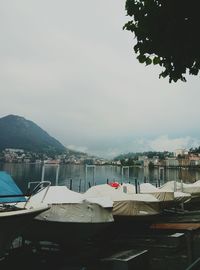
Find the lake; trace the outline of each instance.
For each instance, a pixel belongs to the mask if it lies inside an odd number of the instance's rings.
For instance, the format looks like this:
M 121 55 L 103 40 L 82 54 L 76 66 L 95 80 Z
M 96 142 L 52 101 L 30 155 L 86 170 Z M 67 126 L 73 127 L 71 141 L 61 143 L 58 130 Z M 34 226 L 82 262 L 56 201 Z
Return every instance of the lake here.
M 83 191 L 88 188 L 89 184 L 102 184 L 107 182 L 107 178 L 110 181 L 128 182 L 135 183 L 135 178 L 140 182 L 147 181 L 154 184 L 160 179 L 161 184 L 167 181 L 174 180 L 182 180 L 187 183 L 191 183 L 195 181 L 200 179 L 200 170 L 196 169 L 160 169 L 156 168 L 152 169 L 136 167 L 130 167 L 128 170 L 126 167 L 112 166 L 111 165 L 91 167 L 86 168 L 84 165 L 78 165 L 67 164 L 63 165 L 60 165 L 59 174 L 59 178 L 58 185 L 65 185 L 70 187 L 70 179 L 72 179 L 72 189 L 75 191 Z M 0 163 L 0 170 L 5 171 L 12 175 L 13 178 L 19 187 L 26 193 L 28 182 L 33 181 L 40 181 L 42 174 L 42 164 L 3 163 Z M 51 181 L 53 185 L 55 184 L 56 174 L 56 166 L 50 165 L 46 167 L 44 180 Z M 87 184 L 85 184 L 86 178 L 87 180 Z

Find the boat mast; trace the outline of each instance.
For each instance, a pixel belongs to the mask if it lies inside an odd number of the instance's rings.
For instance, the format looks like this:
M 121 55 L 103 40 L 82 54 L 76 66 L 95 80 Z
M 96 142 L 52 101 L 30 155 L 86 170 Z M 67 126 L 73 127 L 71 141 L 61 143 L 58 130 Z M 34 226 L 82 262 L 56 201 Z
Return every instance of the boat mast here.
M 45 164 L 43 164 L 42 171 L 41 182 L 45 181 L 44 180 L 45 170 Z
M 56 180 L 55 185 L 58 186 L 58 180 L 60 168 L 60 166 L 61 165 L 57 164 L 56 173 Z
M 85 192 L 87 190 L 88 178 L 87 180 L 88 174 L 88 168 L 92 168 L 93 169 L 93 173 L 92 186 L 96 185 L 95 184 L 95 181 L 96 167 L 95 165 L 90 165 L 86 164 L 85 169 Z

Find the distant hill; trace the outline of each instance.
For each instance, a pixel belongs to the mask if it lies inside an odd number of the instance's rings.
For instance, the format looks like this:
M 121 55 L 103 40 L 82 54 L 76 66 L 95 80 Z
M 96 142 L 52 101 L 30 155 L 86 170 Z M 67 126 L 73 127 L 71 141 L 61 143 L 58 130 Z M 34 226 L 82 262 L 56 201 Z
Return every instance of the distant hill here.
M 8 115 L 0 119 L 0 151 L 6 148 L 12 148 L 23 149 L 29 151 L 35 152 L 54 153 L 63 153 L 67 150 L 59 141 L 52 137 L 45 131 L 33 122 L 22 117 L 15 115 Z
M 152 157 L 157 156 L 161 159 L 163 159 L 167 156 L 170 157 L 168 156 L 173 156 L 173 153 L 171 152 L 165 151 L 161 152 L 155 151 L 149 151 L 145 152 L 131 152 L 124 154 L 119 155 L 113 159 L 115 160 L 132 159 L 138 159 L 139 156 L 147 156 L 149 158 L 154 158 Z

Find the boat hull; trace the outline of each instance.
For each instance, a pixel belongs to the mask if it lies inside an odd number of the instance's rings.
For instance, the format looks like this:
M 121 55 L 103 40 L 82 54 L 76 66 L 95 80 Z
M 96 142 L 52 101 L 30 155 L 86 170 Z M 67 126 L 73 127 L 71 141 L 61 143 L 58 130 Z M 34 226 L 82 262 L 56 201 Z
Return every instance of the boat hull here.
M 104 223 L 106 222 L 100 223 L 85 223 L 63 222 L 53 222 L 34 220 L 31 226 L 31 231 L 26 231 L 23 238 L 32 242 L 39 242 L 46 241 L 56 243 L 67 248 L 72 248 L 84 245 L 86 243 L 93 240 L 103 232 L 107 227 L 113 223 L 111 222 Z
M 105 209 L 100 206 L 99 205 L 87 202 L 72 204 L 55 204 L 51 205 L 50 209 L 42 213 L 35 218 L 32 222 L 31 226 L 31 230 L 27 230 L 24 236 L 25 239 L 33 241 L 48 241 L 71 246 L 81 244 L 90 239 L 94 237 L 99 233 L 100 233 L 114 221 L 112 213 L 112 209 Z
M 0 257 L 4 255 L 10 248 L 12 244 L 12 241 L 19 236 L 22 235 L 23 231 L 31 224 L 31 222 L 35 216 L 39 214 L 43 211 L 49 208 L 45 207 L 41 207 L 43 208 L 33 209 L 26 209 L 3 211 L 0 212 Z

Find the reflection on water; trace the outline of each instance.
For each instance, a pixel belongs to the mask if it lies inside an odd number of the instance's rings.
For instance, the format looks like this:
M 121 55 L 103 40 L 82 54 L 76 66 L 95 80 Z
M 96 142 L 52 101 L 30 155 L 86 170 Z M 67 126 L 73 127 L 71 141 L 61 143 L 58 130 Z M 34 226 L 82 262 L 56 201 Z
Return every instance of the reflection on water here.
M 117 166 L 97 166 L 94 168 L 87 167 L 87 183 L 86 187 L 88 188 L 88 185 L 93 183 L 98 184 L 106 183 L 108 178 L 109 181 L 129 182 L 134 183 L 136 178 L 139 182 L 147 181 L 155 184 L 160 179 L 161 184 L 167 181 L 174 180 L 182 180 L 187 183 L 190 183 L 200 179 L 200 170 L 179 169 L 160 169 L 155 168 L 150 170 L 148 168 L 130 167 L 129 169 L 125 168 L 122 171 L 122 168 Z M 0 165 L 0 170 L 6 171 L 11 174 L 13 178 L 22 190 L 26 193 L 27 187 L 27 183 L 31 181 L 40 181 L 42 173 L 42 164 L 19 164 L 5 163 Z M 85 166 L 81 165 L 60 165 L 59 178 L 59 185 L 63 185 L 70 186 L 70 179 L 72 179 L 72 184 L 73 190 L 78 191 L 84 191 L 85 187 L 86 171 Z M 56 166 L 48 166 L 45 170 L 45 179 L 43 180 L 48 180 L 55 184 L 56 174 Z

